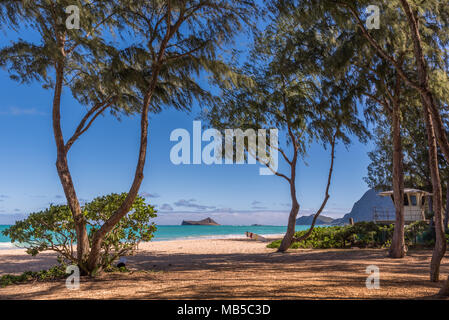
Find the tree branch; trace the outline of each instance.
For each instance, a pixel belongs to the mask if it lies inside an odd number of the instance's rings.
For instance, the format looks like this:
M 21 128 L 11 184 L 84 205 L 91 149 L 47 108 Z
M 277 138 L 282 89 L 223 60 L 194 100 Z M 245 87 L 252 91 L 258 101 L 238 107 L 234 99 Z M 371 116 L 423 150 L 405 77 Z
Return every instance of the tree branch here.
M 335 154 L 335 148 L 337 131 L 332 138 L 331 143 L 331 162 L 329 171 L 328 176 L 327 184 L 325 192 L 325 196 L 323 201 L 320 207 L 316 213 L 315 214 L 311 225 L 307 233 L 300 237 L 299 238 L 295 237 L 293 238 L 293 242 L 299 242 L 304 240 L 308 238 L 312 232 L 316 223 L 316 221 L 319 216 L 324 209 L 330 196 L 329 192 L 333 170 Z
M 283 150 L 283 149 L 276 147 L 270 145 L 270 147 L 274 148 L 276 150 L 281 153 L 281 154 L 288 164 L 292 165 L 292 162 L 287 156 Z
M 392 64 L 396 69 L 405 82 L 412 87 L 422 93 L 422 88 L 416 83 L 409 78 L 396 60 L 391 56 L 384 51 L 380 45 L 370 34 L 365 27 L 363 22 L 360 18 L 358 14 L 352 6 L 347 3 L 338 1 L 333 1 L 335 4 L 340 5 L 348 9 L 356 20 L 358 25 L 361 30 L 363 35 L 369 42 L 372 46 L 378 53 L 380 56 Z
M 68 151 L 76 140 L 84 133 L 88 130 L 97 117 L 117 101 L 117 97 L 106 99 L 106 100 L 96 105 L 89 110 L 83 118 L 71 138 L 67 142 L 65 146 L 65 151 L 68 152 Z M 89 121 L 86 125 L 86 123 L 89 119 Z

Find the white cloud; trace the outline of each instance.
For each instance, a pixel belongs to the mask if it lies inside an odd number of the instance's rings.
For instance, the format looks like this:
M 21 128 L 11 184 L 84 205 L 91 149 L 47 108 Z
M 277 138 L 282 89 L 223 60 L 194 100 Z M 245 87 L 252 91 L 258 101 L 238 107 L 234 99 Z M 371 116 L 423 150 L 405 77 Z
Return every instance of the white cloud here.
M 165 203 L 161 205 L 160 210 L 167 211 L 173 211 L 173 207 L 169 204 Z
M 15 107 L 11 107 L 5 111 L 0 111 L 0 115 L 10 115 L 15 116 L 32 115 L 36 115 L 43 116 L 48 115 L 47 113 L 40 111 L 34 107 L 32 108 L 23 108 Z
M 152 193 L 144 192 L 141 194 L 142 197 L 147 198 L 159 198 L 160 196 L 160 195 L 156 193 Z
M 195 199 L 191 199 L 187 200 L 182 199 L 175 202 L 174 205 L 178 207 L 182 207 L 191 208 L 199 210 L 212 210 L 217 208 L 214 206 L 208 206 L 195 203 L 196 201 Z

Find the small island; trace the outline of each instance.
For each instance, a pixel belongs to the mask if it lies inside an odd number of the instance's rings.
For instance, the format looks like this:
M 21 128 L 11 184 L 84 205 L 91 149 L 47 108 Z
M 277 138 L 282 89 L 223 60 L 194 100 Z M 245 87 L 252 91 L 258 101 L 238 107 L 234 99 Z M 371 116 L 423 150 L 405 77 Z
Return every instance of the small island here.
M 219 226 L 219 224 L 209 217 L 207 218 L 202 220 L 196 221 L 189 221 L 183 220 L 181 224 L 182 225 L 210 225 Z

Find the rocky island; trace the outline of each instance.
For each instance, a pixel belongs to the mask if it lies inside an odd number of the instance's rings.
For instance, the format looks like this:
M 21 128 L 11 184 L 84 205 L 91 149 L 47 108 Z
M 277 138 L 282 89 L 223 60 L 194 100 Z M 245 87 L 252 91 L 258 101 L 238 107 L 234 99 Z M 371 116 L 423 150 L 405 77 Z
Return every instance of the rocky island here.
M 196 221 L 189 221 L 183 220 L 181 224 L 182 225 L 213 225 L 218 226 L 219 224 L 209 217 L 207 218 L 202 220 Z

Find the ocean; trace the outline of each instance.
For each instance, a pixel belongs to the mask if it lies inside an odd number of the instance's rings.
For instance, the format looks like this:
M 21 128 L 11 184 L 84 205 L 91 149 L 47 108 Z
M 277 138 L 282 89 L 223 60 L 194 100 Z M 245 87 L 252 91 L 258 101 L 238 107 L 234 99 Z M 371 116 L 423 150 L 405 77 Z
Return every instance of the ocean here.
M 224 225 L 220 226 L 187 226 L 165 225 L 158 225 L 153 241 L 166 241 L 180 239 L 207 239 L 234 238 L 245 237 L 245 232 L 247 231 L 262 235 L 282 234 L 286 232 L 286 226 L 228 226 Z M 14 246 L 10 241 L 10 239 L 2 234 L 2 231 L 9 227 L 6 225 L 0 225 L 0 249 L 10 248 Z M 296 230 L 298 231 L 307 229 L 309 226 L 296 225 Z

